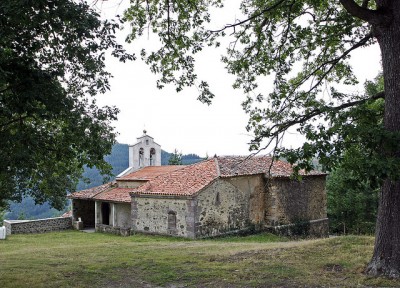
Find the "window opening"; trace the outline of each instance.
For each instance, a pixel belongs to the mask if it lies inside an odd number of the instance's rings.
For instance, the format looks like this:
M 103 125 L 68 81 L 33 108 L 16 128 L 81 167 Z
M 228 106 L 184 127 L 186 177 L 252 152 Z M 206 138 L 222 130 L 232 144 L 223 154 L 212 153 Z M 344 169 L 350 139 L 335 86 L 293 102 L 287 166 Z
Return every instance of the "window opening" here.
M 155 156 L 156 152 L 154 148 L 151 148 L 150 151 L 150 166 L 154 166 L 155 164 Z
M 220 195 L 218 191 L 216 194 L 215 200 L 215 204 L 216 206 L 220 205 L 221 201 L 220 200 Z
M 145 149 L 141 148 L 139 150 L 139 167 L 143 167 L 144 161 L 144 150 Z
M 172 211 L 168 212 L 168 230 L 176 230 L 176 213 Z

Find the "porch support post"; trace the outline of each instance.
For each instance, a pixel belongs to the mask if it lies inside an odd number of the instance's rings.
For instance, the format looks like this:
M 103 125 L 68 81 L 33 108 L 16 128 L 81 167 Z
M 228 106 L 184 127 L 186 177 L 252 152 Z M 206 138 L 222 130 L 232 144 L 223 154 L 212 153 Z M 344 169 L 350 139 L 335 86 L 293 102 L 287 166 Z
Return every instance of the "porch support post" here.
M 116 221 L 116 214 L 115 207 L 115 203 L 112 203 L 112 225 L 113 227 L 117 225 L 115 225 Z

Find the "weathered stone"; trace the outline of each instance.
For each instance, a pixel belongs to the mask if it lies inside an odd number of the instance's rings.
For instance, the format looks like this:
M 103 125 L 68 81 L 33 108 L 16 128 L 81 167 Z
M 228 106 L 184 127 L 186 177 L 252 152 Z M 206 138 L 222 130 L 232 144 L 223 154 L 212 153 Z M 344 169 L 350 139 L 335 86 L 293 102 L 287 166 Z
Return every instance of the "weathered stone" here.
M 130 228 L 115 226 L 106 225 L 102 224 L 97 224 L 96 227 L 96 232 L 100 232 L 107 233 L 124 236 L 130 236 L 131 234 L 131 230 Z
M 56 217 L 58 218 L 53 218 L 33 220 L 4 220 L 4 225 L 6 228 L 7 235 L 14 234 L 20 234 L 39 233 L 72 229 L 72 217 Z

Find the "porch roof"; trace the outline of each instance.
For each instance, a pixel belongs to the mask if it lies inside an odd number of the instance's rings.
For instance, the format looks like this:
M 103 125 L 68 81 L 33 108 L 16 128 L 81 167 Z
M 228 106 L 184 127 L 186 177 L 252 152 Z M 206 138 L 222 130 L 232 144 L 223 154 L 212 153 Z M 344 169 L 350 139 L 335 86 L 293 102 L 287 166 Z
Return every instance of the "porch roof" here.
M 102 192 L 93 197 L 94 201 L 95 200 L 110 202 L 115 202 L 130 203 L 131 201 L 131 197 L 129 193 L 133 189 L 131 188 L 120 188 L 116 187 L 118 188 L 114 188 Z
M 109 182 L 102 185 L 87 189 L 72 193 L 68 195 L 67 194 L 67 198 L 72 199 L 78 199 L 87 200 L 92 199 L 98 194 L 111 189 L 111 188 L 116 186 L 116 184 L 114 180 L 113 182 Z

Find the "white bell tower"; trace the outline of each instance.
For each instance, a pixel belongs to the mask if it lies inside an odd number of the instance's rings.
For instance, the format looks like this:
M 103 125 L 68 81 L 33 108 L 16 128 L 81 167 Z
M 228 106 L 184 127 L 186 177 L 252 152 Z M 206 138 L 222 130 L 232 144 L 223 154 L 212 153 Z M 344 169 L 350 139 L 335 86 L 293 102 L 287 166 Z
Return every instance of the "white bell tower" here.
M 127 174 L 147 166 L 161 166 L 161 146 L 155 142 L 154 143 L 154 138 L 148 135 L 146 130 L 143 130 L 143 135 L 137 139 L 137 143 L 129 146 L 129 168 L 128 168 L 116 177 L 121 177 Z
M 143 136 L 137 138 L 137 143 L 129 146 L 129 166 L 136 170 L 148 166 L 161 166 L 161 146 L 155 142 L 153 138 L 147 135 L 147 131 L 143 129 Z

